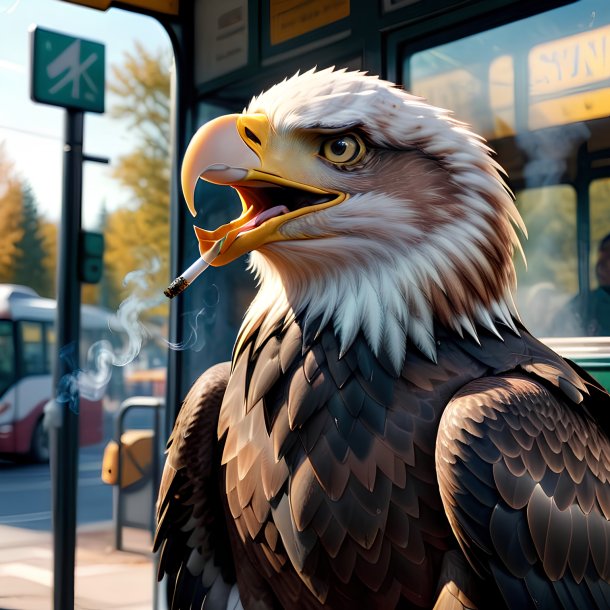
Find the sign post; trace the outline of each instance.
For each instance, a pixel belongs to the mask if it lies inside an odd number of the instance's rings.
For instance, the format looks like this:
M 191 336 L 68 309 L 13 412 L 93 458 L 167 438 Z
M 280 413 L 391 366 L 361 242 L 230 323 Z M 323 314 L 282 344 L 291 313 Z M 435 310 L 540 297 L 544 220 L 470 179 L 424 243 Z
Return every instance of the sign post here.
M 36 27 L 31 32 L 32 63 L 31 70 L 31 96 L 34 101 L 66 107 L 63 171 L 63 188 L 57 278 L 56 344 L 57 350 L 54 371 L 54 380 L 57 393 L 55 407 L 57 411 L 55 425 L 51 427 L 51 467 L 53 494 L 54 574 L 53 603 L 54 610 L 72 610 L 74 606 L 74 578 L 76 535 L 76 509 L 78 470 L 78 424 L 79 395 L 74 376 L 79 365 L 80 304 L 79 251 L 81 228 L 83 143 L 84 111 L 104 112 L 104 78 L 105 54 L 104 45 Z

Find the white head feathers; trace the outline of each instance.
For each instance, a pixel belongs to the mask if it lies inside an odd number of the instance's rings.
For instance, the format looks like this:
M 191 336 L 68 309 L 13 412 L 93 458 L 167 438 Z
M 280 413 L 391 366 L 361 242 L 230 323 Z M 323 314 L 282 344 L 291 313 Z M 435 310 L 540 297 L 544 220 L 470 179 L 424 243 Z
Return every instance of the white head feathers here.
M 266 245 L 252 255 L 251 264 L 260 279 L 261 288 L 246 317 L 245 328 L 264 317 L 268 325 L 287 315 L 304 314 L 308 324 L 333 324 L 345 351 L 361 329 L 374 351 L 384 344 L 398 370 L 403 362 L 408 338 L 428 357 L 435 359 L 434 323 L 440 323 L 463 335 L 464 331 L 477 339 L 477 325 L 497 334 L 496 323 L 503 323 L 515 329 L 511 316 L 517 316 L 511 294 L 516 279 L 511 257 L 520 246 L 513 224 L 526 231 L 486 143 L 446 111 L 430 105 L 390 83 L 364 73 L 326 70 L 298 74 L 254 98 L 244 113 L 265 113 L 278 136 L 297 130 L 355 128 L 364 133 L 371 149 L 362 167 L 336 173 L 328 185 L 351 195 L 341 204 L 294 219 L 282 227 L 283 235 L 295 239 Z

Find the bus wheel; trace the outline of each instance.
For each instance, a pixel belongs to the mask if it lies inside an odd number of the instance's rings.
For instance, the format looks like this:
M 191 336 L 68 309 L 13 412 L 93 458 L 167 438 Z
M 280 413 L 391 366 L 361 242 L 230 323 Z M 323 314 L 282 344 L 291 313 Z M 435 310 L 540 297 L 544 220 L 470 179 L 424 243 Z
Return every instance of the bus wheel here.
M 45 463 L 49 461 L 50 452 L 49 445 L 49 436 L 43 424 L 43 418 L 40 418 L 35 427 L 32 436 L 29 456 L 32 462 Z

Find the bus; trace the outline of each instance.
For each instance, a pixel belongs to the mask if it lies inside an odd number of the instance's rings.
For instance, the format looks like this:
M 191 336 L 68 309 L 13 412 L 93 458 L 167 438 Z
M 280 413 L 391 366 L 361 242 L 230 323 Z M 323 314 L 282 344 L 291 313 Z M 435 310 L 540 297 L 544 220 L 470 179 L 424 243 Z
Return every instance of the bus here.
M 32 289 L 24 286 L 0 284 L 0 454 L 4 457 L 25 459 L 37 462 L 46 462 L 49 458 L 49 447 L 48 436 L 43 424 L 44 406 L 54 394 L 52 369 L 55 355 L 55 332 L 54 323 L 57 303 L 52 299 L 42 298 Z M 103 400 L 90 400 L 80 397 L 79 436 L 81 446 L 96 444 L 103 440 Z M 81 311 L 81 354 L 86 354 L 89 346 L 94 342 L 107 337 L 111 315 L 103 309 L 83 304 Z

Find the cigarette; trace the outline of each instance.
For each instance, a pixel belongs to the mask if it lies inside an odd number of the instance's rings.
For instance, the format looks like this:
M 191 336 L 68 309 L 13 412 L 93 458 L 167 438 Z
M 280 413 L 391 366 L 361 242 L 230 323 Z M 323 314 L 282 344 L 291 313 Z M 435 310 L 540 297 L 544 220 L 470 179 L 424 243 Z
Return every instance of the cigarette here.
M 201 275 L 216 257 L 219 254 L 224 238 L 215 243 L 214 246 L 187 268 L 182 274 L 172 281 L 170 285 L 164 291 L 165 296 L 171 299 L 180 294 L 200 275 Z

